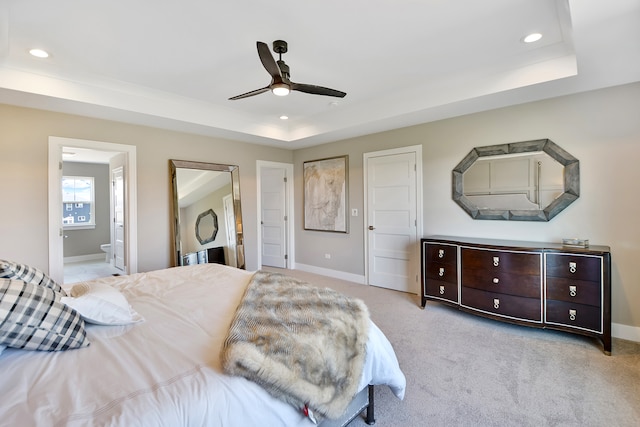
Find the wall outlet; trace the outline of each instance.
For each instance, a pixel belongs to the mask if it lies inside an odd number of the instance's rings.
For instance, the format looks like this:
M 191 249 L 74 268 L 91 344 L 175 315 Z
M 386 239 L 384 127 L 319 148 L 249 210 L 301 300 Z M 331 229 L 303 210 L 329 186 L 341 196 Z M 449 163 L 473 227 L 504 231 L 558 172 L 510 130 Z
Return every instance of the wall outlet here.
M 358 215 L 358 210 L 359 209 L 356 208 L 352 209 L 351 213 L 353 217 L 357 217 Z
M 325 253 L 325 259 L 331 259 L 331 254 L 327 253 Z

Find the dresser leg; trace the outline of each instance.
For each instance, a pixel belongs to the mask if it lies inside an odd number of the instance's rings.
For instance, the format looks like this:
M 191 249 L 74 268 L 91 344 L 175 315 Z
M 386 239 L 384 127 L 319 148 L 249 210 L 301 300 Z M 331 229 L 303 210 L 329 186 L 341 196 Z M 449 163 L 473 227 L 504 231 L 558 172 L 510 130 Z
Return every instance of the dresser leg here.
M 612 342 L 611 337 L 609 334 L 608 336 L 604 336 L 602 339 L 604 351 L 604 355 L 611 356 L 612 346 Z

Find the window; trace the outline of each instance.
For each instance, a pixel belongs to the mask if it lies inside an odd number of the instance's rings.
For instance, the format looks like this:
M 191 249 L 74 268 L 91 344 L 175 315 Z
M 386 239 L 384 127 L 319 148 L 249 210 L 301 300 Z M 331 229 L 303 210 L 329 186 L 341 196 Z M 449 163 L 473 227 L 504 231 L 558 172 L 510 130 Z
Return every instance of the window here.
M 62 220 L 64 228 L 95 228 L 95 220 L 94 181 L 94 177 L 63 176 L 62 183 L 62 199 L 63 205 Z

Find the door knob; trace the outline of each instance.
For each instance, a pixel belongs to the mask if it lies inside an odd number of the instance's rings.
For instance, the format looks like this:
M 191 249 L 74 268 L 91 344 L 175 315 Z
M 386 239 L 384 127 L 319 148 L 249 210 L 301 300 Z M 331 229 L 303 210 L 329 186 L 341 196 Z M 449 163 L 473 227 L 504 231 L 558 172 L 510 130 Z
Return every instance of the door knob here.
M 375 227 L 371 225 L 367 228 L 370 230 L 374 230 L 375 228 Z

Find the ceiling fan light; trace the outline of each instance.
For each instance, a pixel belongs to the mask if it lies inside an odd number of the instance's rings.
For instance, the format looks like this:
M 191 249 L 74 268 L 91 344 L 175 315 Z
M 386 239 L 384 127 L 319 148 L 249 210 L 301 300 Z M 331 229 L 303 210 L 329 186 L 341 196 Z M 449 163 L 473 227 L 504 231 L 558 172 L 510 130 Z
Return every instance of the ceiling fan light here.
M 289 86 L 287 84 L 283 83 L 278 83 L 273 85 L 271 89 L 273 93 L 277 96 L 285 96 L 289 94 L 290 90 Z

